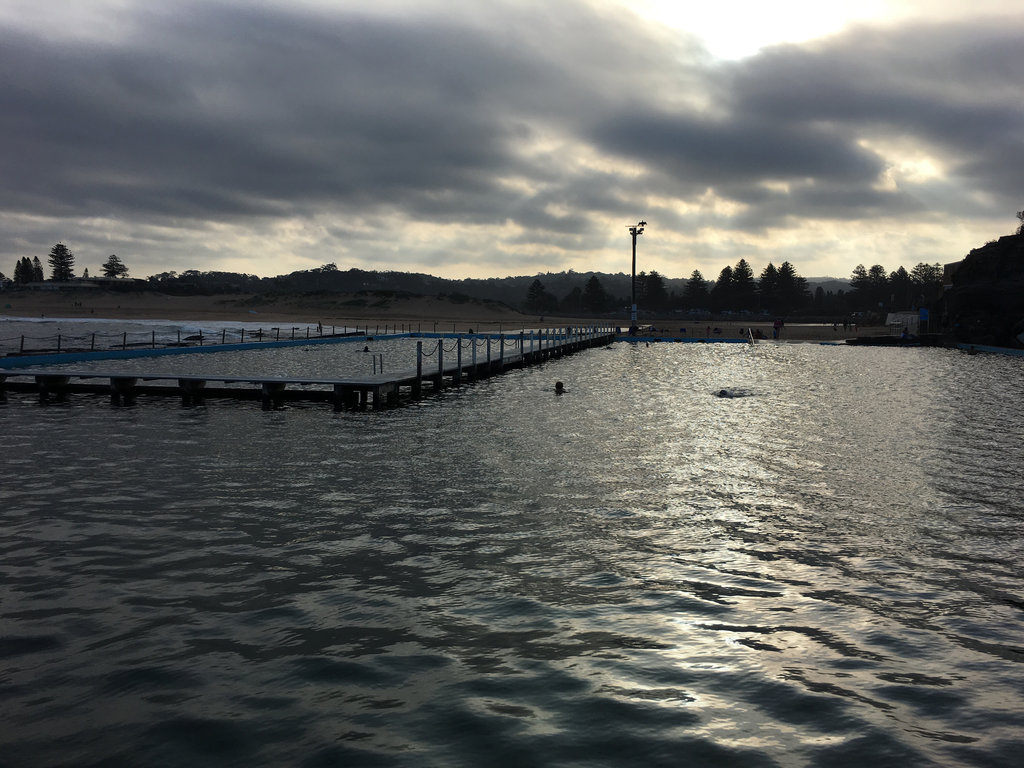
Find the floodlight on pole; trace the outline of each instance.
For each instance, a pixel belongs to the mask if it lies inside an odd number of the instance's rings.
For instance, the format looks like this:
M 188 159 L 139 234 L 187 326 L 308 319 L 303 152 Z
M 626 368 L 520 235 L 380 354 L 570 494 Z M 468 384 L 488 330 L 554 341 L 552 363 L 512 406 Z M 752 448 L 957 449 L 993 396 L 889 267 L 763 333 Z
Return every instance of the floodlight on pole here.
M 632 300 L 631 313 L 631 322 L 630 329 L 632 333 L 637 327 L 636 277 L 636 245 L 637 237 L 643 233 L 644 228 L 648 223 L 645 221 L 641 221 L 635 225 L 628 225 L 627 228 L 632 238 L 632 272 L 631 295 Z

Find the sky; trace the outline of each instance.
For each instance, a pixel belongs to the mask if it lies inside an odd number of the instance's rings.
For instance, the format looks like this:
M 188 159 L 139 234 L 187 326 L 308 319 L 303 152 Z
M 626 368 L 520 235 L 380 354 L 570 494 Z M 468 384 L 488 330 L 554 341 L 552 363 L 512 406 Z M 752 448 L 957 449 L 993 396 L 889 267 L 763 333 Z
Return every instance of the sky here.
M 174 0 L 0 0 L 0 271 L 10 277 L 18 258 L 46 255 L 61 240 L 92 275 L 114 253 L 139 277 L 193 268 L 271 276 L 324 265 L 480 278 L 568 271 L 631 272 L 630 225 L 648 222 L 637 243 L 637 270 L 687 278 L 696 268 L 710 279 L 743 257 L 756 273 L 789 260 L 804 277 L 848 277 L 857 264 L 897 267 L 957 261 L 973 248 L 1016 230 L 1024 192 L 1024 12 L 1004 0 L 861 0 L 689 3 L 675 0 L 409 0 Z

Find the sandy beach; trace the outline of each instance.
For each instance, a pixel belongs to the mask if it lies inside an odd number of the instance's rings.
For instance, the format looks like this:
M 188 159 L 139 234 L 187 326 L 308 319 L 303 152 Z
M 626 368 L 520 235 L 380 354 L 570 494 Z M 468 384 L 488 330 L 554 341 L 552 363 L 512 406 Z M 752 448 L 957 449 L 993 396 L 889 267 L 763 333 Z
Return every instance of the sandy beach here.
M 448 298 L 420 296 L 404 297 L 344 294 L 274 297 L 245 295 L 177 296 L 148 292 L 129 293 L 80 291 L 76 292 L 8 291 L 0 293 L 0 316 L 8 319 L 41 317 L 126 320 L 208 321 L 258 323 L 265 320 L 268 326 L 279 323 L 378 328 L 399 326 L 402 330 L 452 332 L 494 332 L 528 328 L 605 324 L 624 325 L 624 319 L 527 315 L 499 303 L 474 300 L 453 301 Z M 773 321 L 744 321 L 728 322 L 669 318 L 653 321 L 653 329 L 644 333 L 653 337 L 730 338 L 745 336 L 747 327 L 771 340 L 773 336 Z M 839 341 L 859 335 L 885 335 L 889 329 L 879 326 L 843 329 L 842 325 L 793 323 L 782 328 L 781 341 Z

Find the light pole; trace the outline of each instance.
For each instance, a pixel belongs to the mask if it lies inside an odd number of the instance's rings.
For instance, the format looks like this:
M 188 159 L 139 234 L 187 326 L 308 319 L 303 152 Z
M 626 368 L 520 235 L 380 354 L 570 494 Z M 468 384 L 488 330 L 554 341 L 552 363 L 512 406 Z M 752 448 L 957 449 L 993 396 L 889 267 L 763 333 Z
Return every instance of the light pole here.
M 643 233 L 643 229 L 648 224 L 644 221 L 640 221 L 637 225 L 630 225 L 627 227 L 632 237 L 632 282 L 631 286 L 632 296 L 631 319 L 630 332 L 634 333 L 637 327 L 636 277 L 636 245 L 637 237 Z

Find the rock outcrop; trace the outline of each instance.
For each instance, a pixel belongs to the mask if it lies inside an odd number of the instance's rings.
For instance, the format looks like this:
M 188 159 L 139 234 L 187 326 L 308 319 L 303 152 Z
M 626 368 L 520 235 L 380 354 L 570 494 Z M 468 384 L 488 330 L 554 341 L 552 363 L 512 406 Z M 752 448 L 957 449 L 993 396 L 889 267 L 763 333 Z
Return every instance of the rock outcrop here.
M 1024 233 L 1002 237 L 970 252 L 952 274 L 952 289 L 947 290 L 942 299 L 944 318 L 949 330 L 958 340 L 966 343 L 1016 347 L 1023 346 L 1018 338 L 1024 331 Z

